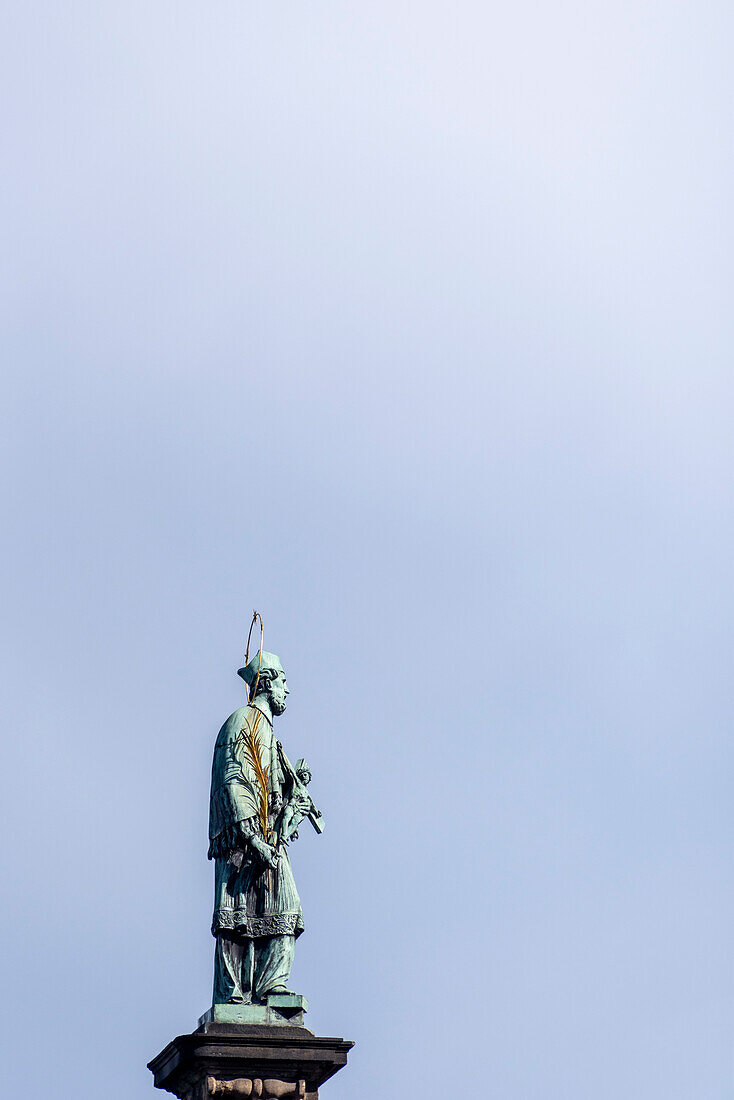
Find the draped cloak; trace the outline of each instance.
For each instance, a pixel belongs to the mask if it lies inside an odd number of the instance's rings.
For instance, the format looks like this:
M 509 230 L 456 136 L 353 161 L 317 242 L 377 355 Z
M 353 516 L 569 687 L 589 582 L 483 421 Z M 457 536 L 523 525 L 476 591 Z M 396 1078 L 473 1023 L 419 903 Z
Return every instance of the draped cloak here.
M 262 766 L 268 773 L 268 828 L 272 830 L 290 794 L 289 782 L 283 773 L 271 722 L 257 707 L 250 705 L 238 709 L 225 722 L 218 734 L 213 756 L 209 827 L 209 858 L 215 860 L 215 899 L 212 932 L 228 931 L 252 938 L 280 935 L 300 935 L 304 928 L 302 911 L 286 847 L 281 848 L 277 867 L 270 870 L 249 842 L 251 837 L 262 834 L 260 815 L 260 789 L 254 769 L 247 757 L 240 731 L 257 728 Z

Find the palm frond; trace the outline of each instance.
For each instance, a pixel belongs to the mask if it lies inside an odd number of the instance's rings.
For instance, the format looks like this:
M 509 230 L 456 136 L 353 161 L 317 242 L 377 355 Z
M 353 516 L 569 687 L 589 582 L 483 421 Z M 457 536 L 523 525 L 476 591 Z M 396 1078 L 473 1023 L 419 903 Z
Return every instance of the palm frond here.
M 269 782 L 270 766 L 264 766 L 262 758 L 262 742 L 258 729 L 260 717 L 259 711 L 252 725 L 246 718 L 245 725 L 241 730 L 239 737 L 243 748 L 244 754 L 252 769 L 256 778 L 259 809 L 258 815 L 264 840 L 268 841 Z

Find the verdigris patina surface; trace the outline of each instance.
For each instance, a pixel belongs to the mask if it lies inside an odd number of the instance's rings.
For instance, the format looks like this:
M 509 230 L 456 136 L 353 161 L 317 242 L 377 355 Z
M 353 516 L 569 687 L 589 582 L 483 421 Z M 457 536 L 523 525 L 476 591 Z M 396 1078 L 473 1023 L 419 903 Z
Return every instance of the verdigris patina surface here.
M 298 835 L 298 826 L 307 816 L 318 833 L 324 829 L 321 817 L 306 789 L 312 775 L 305 760 L 299 760 L 294 770 L 273 731 L 274 719 L 285 711 L 289 690 L 279 657 L 261 649 L 239 673 L 248 685 L 250 702 L 232 713 L 220 730 L 214 749 L 210 802 L 209 857 L 215 861 L 215 901 L 212 931 L 216 938 L 213 1006 L 208 1019 L 267 1023 L 300 1022 L 307 1003 L 287 988 L 296 939 L 304 929 L 302 910 L 289 859 L 288 846 Z

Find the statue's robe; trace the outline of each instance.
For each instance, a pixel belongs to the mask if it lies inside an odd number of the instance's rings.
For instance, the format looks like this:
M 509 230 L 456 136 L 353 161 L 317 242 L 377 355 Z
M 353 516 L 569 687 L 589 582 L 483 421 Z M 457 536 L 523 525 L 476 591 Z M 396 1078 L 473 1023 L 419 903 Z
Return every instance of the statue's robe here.
M 212 933 L 233 932 L 240 936 L 254 939 L 279 935 L 298 936 L 304 929 L 302 910 L 286 847 L 281 848 L 276 869 L 269 869 L 248 842 L 253 835 L 262 835 L 260 816 L 260 790 L 254 770 L 248 760 L 240 733 L 255 724 L 259 736 L 263 768 L 268 768 L 268 829 L 273 828 L 290 793 L 289 784 L 283 774 L 271 721 L 257 707 L 250 705 L 236 710 L 221 728 L 215 746 L 212 770 L 209 833 L 209 858 L 215 859 L 215 902 Z
M 249 842 L 253 836 L 263 836 L 261 816 L 261 788 L 240 734 L 255 726 L 259 739 L 259 758 L 268 778 L 268 834 L 274 828 L 291 793 L 283 772 L 270 719 L 252 704 L 234 712 L 220 730 L 214 750 L 210 804 L 209 857 L 215 860 L 215 902 L 212 929 L 217 941 L 214 974 L 214 1003 L 247 1003 L 266 1000 L 268 993 L 285 990 L 293 959 L 295 939 L 304 929 L 301 906 L 291 869 L 287 848 L 281 847 L 276 868 L 269 868 Z

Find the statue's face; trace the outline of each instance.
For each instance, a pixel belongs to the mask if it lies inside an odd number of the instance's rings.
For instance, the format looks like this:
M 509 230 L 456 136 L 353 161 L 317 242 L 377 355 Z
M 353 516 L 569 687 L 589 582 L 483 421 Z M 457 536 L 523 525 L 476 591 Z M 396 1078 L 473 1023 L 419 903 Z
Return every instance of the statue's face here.
M 286 698 L 289 693 L 284 672 L 279 672 L 275 678 L 269 681 L 269 698 L 271 707 L 273 714 L 278 715 L 282 714 L 286 708 Z

